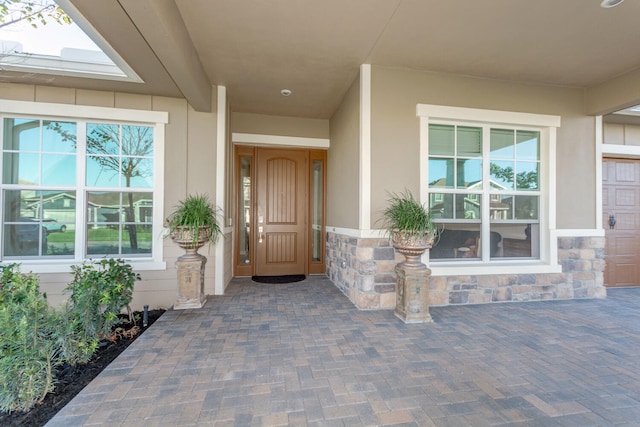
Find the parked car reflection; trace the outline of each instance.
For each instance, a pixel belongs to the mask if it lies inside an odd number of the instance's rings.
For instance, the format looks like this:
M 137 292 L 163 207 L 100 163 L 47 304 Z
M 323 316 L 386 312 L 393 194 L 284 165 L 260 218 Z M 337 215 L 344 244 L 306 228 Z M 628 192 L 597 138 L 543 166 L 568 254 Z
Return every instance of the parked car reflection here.
M 48 233 L 57 232 L 64 232 L 67 230 L 67 226 L 64 224 L 60 224 L 54 219 L 43 219 L 42 222 L 42 226 L 46 229 Z
M 5 255 L 10 257 L 13 256 L 33 256 L 46 255 L 47 251 L 47 238 L 48 230 L 37 220 L 26 218 L 19 218 L 20 223 L 5 225 Z

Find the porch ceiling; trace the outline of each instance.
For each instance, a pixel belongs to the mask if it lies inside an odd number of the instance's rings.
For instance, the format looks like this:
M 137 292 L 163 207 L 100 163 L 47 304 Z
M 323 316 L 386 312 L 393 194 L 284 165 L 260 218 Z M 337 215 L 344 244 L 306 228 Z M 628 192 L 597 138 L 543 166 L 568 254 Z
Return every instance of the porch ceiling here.
M 640 2 L 629 0 L 614 8 L 600 8 L 600 0 L 494 0 L 487 2 L 472 0 L 439 1 L 431 0 L 271 0 L 125 0 L 102 2 L 91 0 L 70 0 L 144 80 L 144 84 L 109 82 L 85 79 L 53 78 L 47 84 L 186 97 L 198 107 L 206 104 L 207 97 L 195 95 L 207 89 L 203 82 L 227 86 L 233 111 L 329 119 L 364 63 L 513 81 L 590 88 L 640 68 Z M 8 74 L 1 81 L 30 82 L 31 77 Z M 289 97 L 281 97 L 280 90 L 286 88 L 294 93 Z

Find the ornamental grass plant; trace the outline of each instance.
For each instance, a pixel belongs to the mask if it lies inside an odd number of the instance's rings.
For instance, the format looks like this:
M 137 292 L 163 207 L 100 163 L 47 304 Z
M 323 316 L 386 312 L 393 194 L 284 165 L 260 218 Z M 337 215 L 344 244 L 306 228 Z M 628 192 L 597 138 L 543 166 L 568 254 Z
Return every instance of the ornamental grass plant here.
M 411 240 L 417 237 L 435 237 L 437 233 L 437 228 L 428 209 L 423 204 L 419 203 L 408 189 L 401 193 L 389 193 L 388 205 L 382 214 L 382 225 L 390 234 L 399 233 L 404 240 Z
M 209 229 L 206 241 L 208 243 L 216 243 L 222 232 L 218 217 L 219 209 L 213 205 L 206 194 L 197 194 L 193 195 L 189 195 L 177 205 L 167 218 L 166 225 L 169 230 L 169 236 L 173 236 L 178 232 L 182 230 L 188 230 L 193 238 L 193 244 L 196 244 L 202 229 Z

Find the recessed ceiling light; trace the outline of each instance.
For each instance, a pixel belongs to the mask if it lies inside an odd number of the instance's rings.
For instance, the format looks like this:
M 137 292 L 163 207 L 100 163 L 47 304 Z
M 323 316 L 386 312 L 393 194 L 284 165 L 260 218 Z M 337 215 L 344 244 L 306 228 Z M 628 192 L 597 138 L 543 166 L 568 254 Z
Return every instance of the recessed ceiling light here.
M 625 0 L 603 0 L 601 3 L 601 7 L 604 8 L 611 8 L 616 6 L 622 3 Z
M 287 97 L 291 95 L 292 93 L 292 91 L 288 89 L 282 89 L 281 91 L 281 95 Z

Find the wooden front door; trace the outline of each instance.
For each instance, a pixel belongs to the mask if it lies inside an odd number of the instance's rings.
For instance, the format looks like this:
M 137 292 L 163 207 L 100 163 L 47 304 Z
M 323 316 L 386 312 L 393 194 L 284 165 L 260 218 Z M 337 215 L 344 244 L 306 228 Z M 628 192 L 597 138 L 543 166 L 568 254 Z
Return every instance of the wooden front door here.
M 257 149 L 256 167 L 257 187 L 255 221 L 255 240 L 256 256 L 255 275 L 262 276 L 304 274 L 307 261 L 306 226 L 307 214 L 307 184 L 308 168 L 306 151 L 300 150 L 266 149 Z
M 606 244 L 606 264 L 604 276 L 605 286 L 610 287 L 640 286 L 640 161 L 624 159 L 603 159 L 603 222 L 605 230 Z M 611 215 L 615 220 L 615 226 L 611 229 L 610 222 Z

